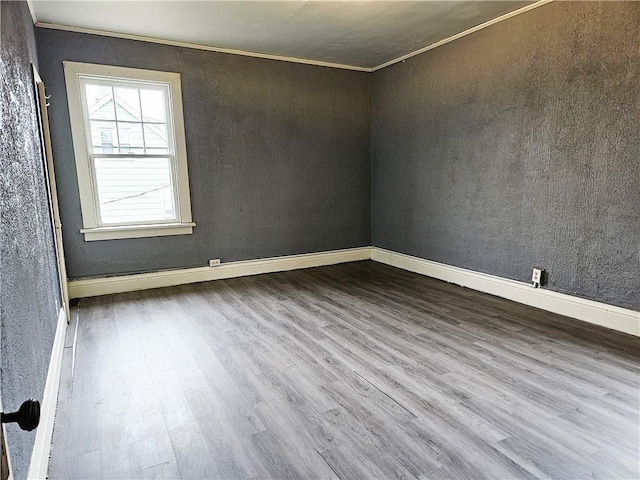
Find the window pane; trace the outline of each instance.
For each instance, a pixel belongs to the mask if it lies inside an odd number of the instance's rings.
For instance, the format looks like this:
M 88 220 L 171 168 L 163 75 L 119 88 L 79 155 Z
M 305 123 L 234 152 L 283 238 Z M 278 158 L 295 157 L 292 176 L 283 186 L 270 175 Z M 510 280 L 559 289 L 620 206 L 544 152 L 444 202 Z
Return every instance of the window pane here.
M 85 86 L 86 101 L 90 119 L 95 120 L 115 120 L 115 116 L 114 105 L 111 86 L 87 84 Z
M 171 163 L 169 158 L 95 158 L 95 167 L 98 196 L 102 224 L 124 224 L 172 220 L 176 218 L 175 202 L 173 193 L 171 169 Z
M 145 144 L 147 148 L 157 149 L 158 148 L 168 149 L 167 133 L 167 129 L 166 125 L 158 124 L 144 124 Z
M 141 121 L 139 92 L 138 88 L 114 87 L 115 97 L 115 103 L 117 120 L 122 121 Z
M 143 117 L 144 122 L 153 122 L 166 123 L 165 108 L 166 103 L 165 100 L 165 91 L 161 90 L 147 90 L 141 89 L 140 92 Z
M 100 153 L 118 153 L 118 138 L 116 130 L 116 122 L 98 121 L 90 121 L 91 133 L 91 143 L 93 152 Z
M 144 147 L 142 129 L 142 124 L 132 123 L 118 123 L 119 142 L 120 144 L 119 153 L 137 153 L 144 154 Z

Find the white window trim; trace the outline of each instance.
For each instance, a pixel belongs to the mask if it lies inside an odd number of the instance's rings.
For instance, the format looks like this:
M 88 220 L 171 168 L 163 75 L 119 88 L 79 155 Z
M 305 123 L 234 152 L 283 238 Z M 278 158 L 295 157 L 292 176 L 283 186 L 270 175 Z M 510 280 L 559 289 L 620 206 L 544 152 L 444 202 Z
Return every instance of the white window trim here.
M 175 73 L 67 61 L 63 61 L 75 158 L 83 224 L 82 232 L 86 241 L 147 237 L 157 236 L 191 234 L 195 225 L 192 221 L 182 101 L 180 75 Z M 100 226 L 98 222 L 97 207 L 95 200 L 93 178 L 90 170 L 88 146 L 81 97 L 80 75 L 91 75 L 143 81 L 162 82 L 170 85 L 170 100 L 173 113 L 173 124 L 176 161 L 177 205 L 180 219 L 179 223 L 165 223 L 134 225 Z
M 162 236 L 191 234 L 195 223 L 191 222 L 190 223 L 182 222 L 181 223 L 163 224 L 151 224 L 127 226 L 120 226 L 98 227 L 80 230 L 85 236 L 85 241 L 105 240 L 127 238 L 136 238 Z

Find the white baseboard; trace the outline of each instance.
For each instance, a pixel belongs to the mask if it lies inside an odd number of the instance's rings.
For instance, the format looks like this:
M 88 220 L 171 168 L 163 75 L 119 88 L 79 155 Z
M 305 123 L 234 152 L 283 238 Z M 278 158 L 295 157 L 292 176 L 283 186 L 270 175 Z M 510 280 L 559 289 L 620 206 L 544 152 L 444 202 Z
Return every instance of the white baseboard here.
M 7 480 L 14 480 L 11 459 L 10 450 L 9 445 L 7 439 L 6 424 L 2 423 L 4 424 L 0 424 L 0 429 L 2 429 L 2 437 L 4 440 L 4 444 L 9 475 Z M 2 406 L 1 394 L 0 396 L 0 412 L 4 412 L 3 405 Z
M 349 249 L 269 258 L 225 263 L 215 267 L 203 267 L 110 277 L 75 280 L 69 282 L 69 292 L 70 298 L 80 298 L 185 284 L 206 281 L 246 276 L 299 269 L 370 259 L 370 247 L 361 247 Z
M 48 467 L 59 388 L 67 324 L 67 320 L 64 308 L 59 313 L 52 351 L 41 407 L 40 423 L 37 430 L 28 473 L 28 479 L 46 479 Z
M 423 259 L 375 247 L 371 248 L 371 259 L 378 262 L 449 282 L 555 313 L 567 316 L 636 336 L 640 336 L 640 312 L 551 291 L 546 289 L 534 288 L 529 284 Z
M 76 280 L 69 283 L 70 298 L 80 298 L 199 282 L 321 266 L 368 259 L 470 288 L 521 303 L 640 337 L 640 312 L 551 291 L 546 289 L 534 288 L 529 284 L 423 259 L 375 247 L 362 247 L 350 249 L 226 263 L 216 267 L 202 267 L 111 277 Z

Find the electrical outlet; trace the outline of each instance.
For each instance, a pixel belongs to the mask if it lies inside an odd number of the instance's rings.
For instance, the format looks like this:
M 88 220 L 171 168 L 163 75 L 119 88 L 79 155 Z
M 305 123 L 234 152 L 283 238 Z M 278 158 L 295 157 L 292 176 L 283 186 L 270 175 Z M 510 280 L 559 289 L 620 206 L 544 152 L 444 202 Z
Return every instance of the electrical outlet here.
M 212 267 L 219 266 L 221 263 L 220 259 L 212 259 L 210 260 L 209 261 L 209 266 Z
M 532 282 L 534 287 L 537 288 L 541 286 L 543 273 L 544 270 L 540 268 L 534 267 L 533 269 L 532 278 Z

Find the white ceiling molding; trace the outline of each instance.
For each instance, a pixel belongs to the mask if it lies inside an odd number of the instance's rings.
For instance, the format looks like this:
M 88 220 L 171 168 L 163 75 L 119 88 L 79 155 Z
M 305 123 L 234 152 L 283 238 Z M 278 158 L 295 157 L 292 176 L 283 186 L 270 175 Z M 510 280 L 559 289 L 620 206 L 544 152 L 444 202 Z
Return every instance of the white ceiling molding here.
M 372 68 L 371 71 L 374 72 L 400 62 L 458 39 L 500 22 L 552 2 L 553 0 L 540 0 L 535 3 L 531 4 L 488 21 L 466 30 L 450 37 L 444 39 L 425 47 Z
M 28 6 L 32 20 L 34 25 L 36 25 L 38 21 L 37 18 L 35 9 L 33 4 L 33 0 L 26 0 L 26 2 Z
M 222 53 L 274 60 L 334 68 L 367 72 L 372 72 L 370 68 L 326 62 L 290 57 L 273 55 L 253 52 L 231 49 L 222 48 L 205 45 L 149 37 L 84 28 L 78 27 L 72 27 L 42 22 L 37 22 L 37 27 L 89 34 L 153 43 Z
M 365 72 L 373 72 L 446 44 L 505 20 L 547 4 L 554 0 L 539 0 L 519 8 L 483 22 L 418 49 L 397 57 L 373 67 L 367 66 L 363 59 L 356 57 L 351 57 L 353 63 L 365 63 L 365 66 L 355 65 L 351 62 L 343 63 L 318 60 L 293 55 L 278 55 L 270 53 L 263 53 L 242 49 L 221 47 L 205 44 L 157 37 L 132 33 L 122 33 L 109 30 L 66 25 L 59 23 L 40 21 L 35 23 L 38 27 L 111 37 L 210 51 L 229 54 L 312 65 Z M 375 50 L 380 50 L 386 47 L 385 35 L 378 37 L 373 38 L 359 37 L 369 45 L 369 53 Z M 34 6 L 38 9 L 43 2 L 28 0 L 29 7 L 35 22 L 36 17 Z M 441 15 L 448 14 L 458 14 L 458 9 L 445 11 L 440 10 Z M 460 2 L 460 5 L 465 4 L 467 9 L 473 7 L 472 2 Z M 428 26 L 419 22 L 418 29 L 428 30 Z M 483 2 L 476 2 L 477 8 L 484 9 Z M 429 21 L 432 27 L 435 20 L 429 16 Z M 459 20 L 452 20 L 454 25 L 460 25 Z M 408 10 L 403 10 L 403 15 L 407 14 Z M 441 21 L 448 20 L 445 15 Z M 297 52 L 304 54 L 304 49 Z M 417 2 L 427 4 L 431 2 Z M 446 2 L 432 2 L 436 4 Z M 458 1 L 450 3 L 456 5 Z M 372 30 L 367 31 L 372 34 Z

